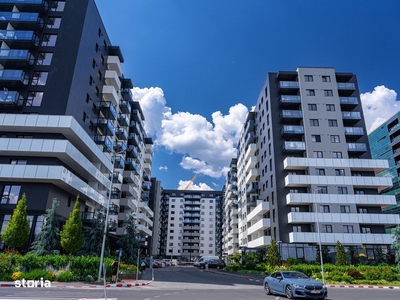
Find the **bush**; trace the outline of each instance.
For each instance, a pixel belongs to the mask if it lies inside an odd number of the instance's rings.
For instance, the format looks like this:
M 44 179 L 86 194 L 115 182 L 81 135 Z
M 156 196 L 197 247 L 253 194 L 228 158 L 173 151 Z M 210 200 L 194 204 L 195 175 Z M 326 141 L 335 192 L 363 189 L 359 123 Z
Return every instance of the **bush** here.
M 56 279 L 58 280 L 56 281 L 63 282 L 68 282 L 72 281 L 73 277 L 73 273 L 69 271 L 62 270 L 59 274 Z
M 21 279 L 22 279 L 22 277 L 23 273 L 20 271 L 16 271 L 18 272 L 14 272 L 11 277 L 12 280 L 15 281 Z
M 346 275 L 350 276 L 354 279 L 362 279 L 364 276 L 360 271 L 352 269 L 350 269 L 346 271 Z
M 39 280 L 43 279 L 44 280 L 48 280 L 53 281 L 55 278 L 55 272 L 51 272 L 46 270 L 40 269 L 36 269 L 28 272 L 24 272 L 21 274 L 21 278 L 23 278 L 27 280 Z

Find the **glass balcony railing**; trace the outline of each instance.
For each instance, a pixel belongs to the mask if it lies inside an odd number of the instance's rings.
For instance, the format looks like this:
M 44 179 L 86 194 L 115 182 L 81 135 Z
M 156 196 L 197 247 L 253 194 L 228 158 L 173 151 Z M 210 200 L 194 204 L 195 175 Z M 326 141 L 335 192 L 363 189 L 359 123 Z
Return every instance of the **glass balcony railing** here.
M 118 152 L 122 151 L 126 151 L 127 147 L 125 143 L 122 141 L 116 141 L 118 142 L 114 142 L 114 150 Z
M 17 4 L 41 4 L 45 2 L 44 0 L 0 0 L 0 3 L 4 3 Z
M 22 22 L 37 22 L 41 20 L 40 16 L 39 18 L 39 13 L 21 12 L 4 12 L 0 11 L 0 21 L 6 21 L 11 22 L 15 21 Z
M 24 50 L 6 49 L 1 49 L 0 52 L 0 59 L 3 60 L 5 59 L 10 60 L 26 60 L 29 64 L 33 64 L 34 60 L 33 56 L 31 54 L 28 50 Z
M 121 90 L 121 94 L 124 100 L 129 101 L 133 101 L 133 96 L 131 90 L 128 88 L 124 88 L 122 89 Z
M 29 80 L 29 76 L 22 70 L 16 70 L 4 69 L 0 69 L 0 81 L 19 81 L 23 83 L 25 85 L 27 85 Z
M 34 31 L 18 30 L 0 30 L 0 39 L 4 41 L 32 41 L 36 46 L 39 45 L 39 39 L 34 33 Z
M 283 134 L 304 134 L 304 127 L 299 125 L 284 125 L 282 131 Z
M 365 143 L 347 143 L 347 150 L 350 151 L 360 151 L 362 152 L 367 151 L 367 147 Z
M 360 112 L 342 112 L 342 118 L 344 119 L 348 119 L 357 120 L 361 119 L 361 115 Z
M 299 151 L 306 150 L 305 142 L 295 141 L 285 141 L 284 144 L 284 150 L 292 150 Z
M 124 100 L 120 100 L 119 106 L 122 112 L 125 113 L 130 113 L 131 111 L 131 106 L 129 102 L 129 101 Z
M 288 104 L 293 103 L 297 104 L 301 103 L 301 97 L 296 95 L 282 95 L 280 99 L 280 101 L 282 104 L 286 103 Z
M 282 110 L 281 116 L 283 117 L 281 118 L 301 118 L 303 117 L 302 112 L 301 110 Z
M 299 82 L 295 81 L 280 81 L 279 83 L 279 87 L 282 88 L 299 88 Z
M 23 102 L 23 98 L 22 97 L 18 92 L 14 91 L 0 91 L 0 104 L 15 104 L 19 106 L 22 106 Z
M 95 135 L 94 138 L 94 142 L 95 140 L 96 144 L 100 144 L 104 145 L 104 146 L 108 151 L 112 151 L 113 147 L 113 144 L 110 138 L 106 136 L 99 135 Z
M 345 104 L 358 105 L 358 101 L 357 97 L 341 97 L 339 98 L 340 100 L 340 104 Z
M 346 127 L 344 128 L 345 130 L 345 134 L 348 135 L 364 135 L 364 131 L 362 127 Z
M 355 83 L 344 83 L 338 82 L 337 85 L 338 89 L 345 90 L 355 90 Z
M 100 109 L 105 111 L 109 111 L 110 115 L 109 116 L 113 118 L 115 120 L 117 117 L 117 112 L 115 106 L 109 101 L 102 101 L 101 103 L 100 101 L 99 107 Z

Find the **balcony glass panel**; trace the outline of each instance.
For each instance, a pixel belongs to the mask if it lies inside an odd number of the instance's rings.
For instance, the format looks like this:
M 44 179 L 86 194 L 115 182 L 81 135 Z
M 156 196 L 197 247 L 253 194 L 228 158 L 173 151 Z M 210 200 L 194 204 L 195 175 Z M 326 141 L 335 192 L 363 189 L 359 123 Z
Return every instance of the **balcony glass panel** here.
M 295 81 L 280 81 L 279 86 L 280 84 L 280 88 L 299 88 L 299 82 Z
M 0 70 L 0 80 L 5 80 L 10 81 L 14 80 L 23 82 L 24 84 L 28 84 L 28 80 L 29 80 L 28 76 L 26 75 L 24 71 L 20 70 L 15 70 L 4 69 Z
M 298 110 L 282 110 L 282 117 L 285 118 L 300 118 L 304 117 L 302 115 L 302 111 Z
M 282 132 L 286 134 L 304 134 L 304 128 L 303 126 L 295 125 L 284 125 L 283 128 Z
M 300 96 L 292 95 L 294 96 L 288 95 L 282 95 L 280 99 L 281 103 L 301 103 L 301 98 Z
M 365 143 L 347 143 L 347 150 L 350 151 L 367 151 L 367 147 Z
M 14 91 L 0 91 L 0 103 L 5 104 L 5 103 L 16 104 L 20 106 L 22 105 L 23 99 L 18 92 Z
M 355 88 L 355 84 L 353 83 L 342 83 L 338 82 L 337 84 L 338 88 L 339 89 L 354 90 Z
M 305 142 L 287 141 L 285 141 L 284 145 L 284 149 L 287 150 L 304 150 L 306 149 L 305 144 Z
M 340 104 L 350 104 L 357 105 L 358 103 L 358 101 L 357 97 L 340 97 Z
M 36 22 L 39 18 L 39 14 L 37 13 L 16 12 L 0 12 L 0 20 L 5 21 L 10 21 L 29 22 Z
M 346 127 L 344 128 L 345 130 L 345 134 L 350 135 L 364 135 L 364 131 L 362 127 Z
M 35 45 L 39 45 L 39 40 L 37 36 L 35 35 L 33 31 L 19 30 L 0 30 L 0 39 L 7 41 L 7 40 L 11 40 L 16 41 L 14 40 L 25 41 L 34 41 Z
M 342 118 L 345 119 L 355 119 L 353 120 L 361 119 L 361 115 L 360 112 L 342 112 Z
M 21 3 L 22 4 L 41 4 L 45 1 L 43 0 L 0 0 L 0 3 L 4 3 L 17 4 Z

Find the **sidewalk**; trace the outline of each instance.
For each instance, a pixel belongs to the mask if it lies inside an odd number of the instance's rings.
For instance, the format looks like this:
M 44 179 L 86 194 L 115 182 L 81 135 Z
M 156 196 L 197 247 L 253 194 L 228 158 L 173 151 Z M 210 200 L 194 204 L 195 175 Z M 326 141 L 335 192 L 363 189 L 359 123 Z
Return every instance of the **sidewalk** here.
M 152 269 L 147 269 L 142 275 L 140 280 L 130 279 L 126 279 L 120 282 L 111 284 L 112 283 L 107 282 L 106 285 L 107 288 L 116 287 L 131 287 L 144 286 L 149 284 L 153 281 L 152 274 Z M 103 289 L 105 284 L 94 282 L 88 283 L 80 282 L 51 282 L 51 287 L 46 288 L 65 288 L 88 289 Z M 4 282 L 0 282 L 0 288 L 5 287 L 16 287 L 14 282 L 6 282 L 2 281 Z M 28 284 L 30 288 L 34 288 L 34 283 L 30 280 Z M 40 281 L 37 281 L 37 288 L 42 288 Z

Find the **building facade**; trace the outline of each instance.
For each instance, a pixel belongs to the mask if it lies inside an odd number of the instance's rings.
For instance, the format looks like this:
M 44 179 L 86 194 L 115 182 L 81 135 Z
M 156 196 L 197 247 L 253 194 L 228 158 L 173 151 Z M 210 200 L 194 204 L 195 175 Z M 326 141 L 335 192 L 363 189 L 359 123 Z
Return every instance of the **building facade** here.
M 389 167 L 387 160 L 371 158 L 356 76 L 351 73 L 340 73 L 331 68 L 299 68 L 295 71 L 269 73 L 257 101 L 254 111 L 250 112 L 244 126 L 238 146 L 237 168 L 238 180 L 238 189 L 239 249 L 265 249 L 274 238 L 278 243 L 283 258 L 291 257 L 310 260 L 315 258 L 315 245 L 322 244 L 332 252 L 337 241 L 346 246 L 361 246 L 370 256 L 375 246 L 382 245 L 386 249 L 392 242 L 392 236 L 385 233 L 385 228 L 398 224 L 400 220 L 398 215 L 384 214 L 381 208 L 396 204 L 394 196 L 380 195 L 379 191 L 392 186 L 392 178 L 374 176 Z
M 89 225 L 97 210 L 105 207 L 110 199 L 110 215 L 108 227 L 110 234 L 117 238 L 124 233 L 126 216 L 135 213 L 142 240 L 151 237 L 153 212 L 147 206 L 152 157 L 152 140 L 146 137 L 143 124 L 144 116 L 137 101 L 133 99 L 131 91 L 133 85 L 130 79 L 124 77 L 122 67 L 124 60 L 120 48 L 112 45 L 95 4 L 93 0 L 79 0 L 57 1 L 46 0 L 6 1 L 0 0 L 0 113 L 0 188 L 2 195 L 0 206 L 0 229 L 4 230 L 17 201 L 25 193 L 27 197 L 28 214 L 31 221 L 31 233 L 30 242 L 36 238 L 43 222 L 43 214 L 55 198 L 60 202 L 58 214 L 65 219 L 73 208 L 76 195 L 80 195 L 83 224 Z
M 160 220 L 159 257 L 174 258 L 179 258 L 190 262 L 201 256 L 208 255 L 213 255 L 222 256 L 222 202 L 223 200 L 221 191 L 206 190 L 202 191 L 196 190 L 168 190 L 164 189 L 161 196 L 160 211 Z
M 400 113 L 398 112 L 368 135 L 369 142 L 370 144 L 372 157 L 376 159 L 386 159 L 389 164 L 389 168 L 386 170 L 378 174 L 378 176 L 391 176 L 393 181 L 393 186 L 380 192 L 383 194 L 390 195 L 395 195 L 397 203 L 384 209 L 384 213 L 391 213 L 400 214 L 400 189 L 399 178 L 400 158 Z

